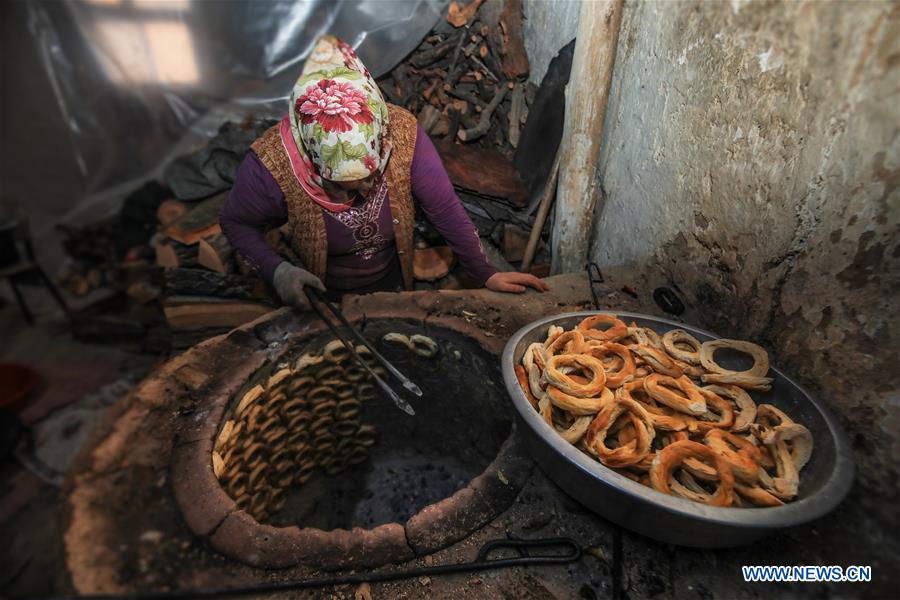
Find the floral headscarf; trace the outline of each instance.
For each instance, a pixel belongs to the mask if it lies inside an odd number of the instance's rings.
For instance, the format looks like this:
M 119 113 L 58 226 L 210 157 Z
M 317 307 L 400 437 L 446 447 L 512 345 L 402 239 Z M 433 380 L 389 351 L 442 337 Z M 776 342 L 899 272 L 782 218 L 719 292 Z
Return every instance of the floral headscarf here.
M 389 120 L 387 106 L 371 75 L 348 44 L 333 36 L 322 36 L 317 41 L 291 94 L 289 115 L 282 120 L 280 128 L 282 141 L 289 155 L 294 172 L 303 189 L 317 202 L 332 211 L 346 210 L 350 205 L 334 203 L 323 189 L 322 178 L 337 181 L 351 181 L 382 173 L 387 163 L 391 148 L 386 136 Z

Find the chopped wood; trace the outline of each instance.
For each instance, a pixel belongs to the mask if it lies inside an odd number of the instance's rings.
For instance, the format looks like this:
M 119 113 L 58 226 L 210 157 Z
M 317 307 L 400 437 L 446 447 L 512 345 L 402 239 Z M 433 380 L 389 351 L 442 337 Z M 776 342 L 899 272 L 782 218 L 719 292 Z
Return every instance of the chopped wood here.
M 467 92 L 459 87 L 448 90 L 449 95 L 453 96 L 460 99 L 477 108 L 483 108 L 485 104 L 479 97 L 471 93 Z M 465 110 L 460 112 L 466 112 Z
M 508 128 L 508 138 L 510 145 L 514 148 L 518 147 L 520 135 L 520 127 L 524 120 L 522 116 L 526 110 L 525 101 L 525 85 L 522 83 L 517 83 L 513 89 L 508 117 L 509 121 Z
M 510 223 L 505 223 L 503 229 L 502 246 L 501 251 L 508 262 L 517 262 L 521 261 L 529 238 L 529 232 L 521 227 Z
M 413 267 L 415 279 L 421 281 L 433 281 L 441 278 L 447 275 L 452 268 L 455 261 L 454 255 L 451 249 L 447 246 L 436 247 L 417 249 L 414 252 Z
M 437 123 L 441 116 L 441 113 L 437 109 L 430 105 L 425 105 L 419 112 L 417 119 L 419 124 L 425 132 L 430 134 L 432 130 Z
M 198 297 L 169 297 L 163 303 L 163 312 L 170 327 L 174 329 L 192 329 L 212 327 L 237 327 L 265 315 L 274 310 L 273 306 L 266 304 L 236 300 L 226 300 L 214 298 Z
M 191 269 L 180 268 L 164 270 L 162 281 L 164 293 L 168 296 L 198 296 L 247 300 L 264 300 L 268 299 L 264 284 L 258 277 L 235 274 L 225 274 L 199 269 Z
M 183 244 L 191 245 L 196 243 L 204 237 L 221 232 L 218 222 L 218 213 L 230 193 L 229 189 L 198 203 L 183 216 L 163 230 L 165 235 Z
M 457 28 L 465 26 L 475 15 L 479 7 L 484 0 L 473 0 L 463 7 L 456 1 L 452 2 L 449 7 L 446 19 L 452 25 Z
M 435 144 L 450 178 L 455 187 L 461 191 L 470 192 L 482 197 L 501 200 L 518 207 L 526 206 L 528 200 L 528 193 L 519 175 L 509 160 L 497 151 L 483 149 L 473 145 L 455 144 L 449 140 L 437 140 Z
M 154 248 L 156 252 L 156 265 L 166 268 L 193 267 L 198 265 L 198 249 L 196 245 L 192 246 L 186 245 L 170 239 L 171 240 L 159 241 L 154 243 Z
M 161 202 L 156 212 L 158 223 L 164 227 L 168 226 L 172 224 L 188 212 L 189 208 L 187 203 L 174 199 L 168 199 Z
M 523 13 L 521 0 L 504 0 L 503 7 L 500 17 L 500 27 L 503 33 L 500 51 L 503 75 L 508 79 L 516 79 L 529 74 L 529 64 L 527 52 L 524 45 L 524 39 L 522 29 Z
M 232 271 L 232 260 L 234 253 L 233 249 L 224 234 L 219 233 L 202 239 L 198 242 L 198 264 L 217 273 L 226 273 Z
M 491 116 L 496 108 L 501 103 L 507 92 L 506 86 L 502 86 L 497 89 L 491 102 L 485 107 L 481 114 L 478 125 L 472 128 L 461 130 L 457 134 L 459 139 L 464 142 L 473 140 L 486 134 L 490 127 Z
M 415 53 L 410 57 L 409 61 L 411 65 L 417 68 L 423 68 L 446 56 L 453 48 L 457 42 L 457 38 L 453 38 L 440 43 L 432 47 L 419 52 Z
M 126 295 L 139 304 L 146 304 L 158 298 L 161 293 L 161 288 L 153 283 L 148 279 L 141 279 L 132 283 L 126 290 Z

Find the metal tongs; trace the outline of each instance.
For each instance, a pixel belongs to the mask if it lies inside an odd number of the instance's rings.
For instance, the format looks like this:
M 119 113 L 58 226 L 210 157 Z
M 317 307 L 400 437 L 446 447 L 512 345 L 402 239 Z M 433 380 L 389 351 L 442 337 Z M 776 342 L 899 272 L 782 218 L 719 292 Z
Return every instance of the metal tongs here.
M 374 379 L 377 385 L 389 396 L 396 406 L 411 416 L 416 415 L 413 407 L 396 393 L 385 381 L 381 379 L 365 361 L 360 357 L 352 343 L 340 333 L 338 329 L 324 313 L 323 307 L 327 308 L 330 313 L 347 328 L 358 341 L 395 377 L 401 382 L 404 388 L 419 397 L 423 395 L 421 389 L 401 372 L 376 350 L 346 319 L 338 308 L 328 300 L 324 293 L 318 289 L 306 286 L 304 290 L 312 309 L 349 351 L 351 355 Z

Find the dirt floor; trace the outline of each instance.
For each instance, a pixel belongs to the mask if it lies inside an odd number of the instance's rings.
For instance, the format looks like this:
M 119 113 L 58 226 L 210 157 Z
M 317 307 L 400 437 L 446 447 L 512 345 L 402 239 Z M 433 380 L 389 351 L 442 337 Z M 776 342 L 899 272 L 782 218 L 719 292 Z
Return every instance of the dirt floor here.
M 835 512 L 815 522 L 776 534 L 744 548 L 710 551 L 673 547 L 628 532 L 594 514 L 563 492 L 536 466 L 511 507 L 467 539 L 400 567 L 431 566 L 473 560 L 480 546 L 492 539 L 570 537 L 585 551 L 582 559 L 569 565 L 541 566 L 412 579 L 374 584 L 365 589 L 353 584 L 273 596 L 285 598 L 366 598 L 367 590 L 373 598 L 659 598 L 710 599 L 783 597 L 806 598 L 889 598 L 897 591 L 900 550 L 895 532 L 886 531 L 857 488 Z M 83 450 L 81 474 L 63 491 L 7 460 L 0 471 L 0 594 L 11 598 L 119 589 L 154 591 L 222 585 L 244 585 L 326 575 L 301 566 L 282 570 L 257 570 L 221 556 L 187 529 L 172 498 L 167 462 L 154 456 L 160 440 L 135 434 L 120 456 L 93 474 L 85 472 Z M 62 470 L 75 453 L 65 434 L 77 419 L 76 408 L 86 411 L 84 421 L 96 423 L 106 411 L 102 426 L 89 437 L 88 450 L 112 439 L 111 431 L 127 420 L 137 402 L 128 401 L 130 386 L 153 366 L 155 359 L 72 342 L 59 318 L 46 317 L 33 329 L 20 324 L 14 307 L 0 310 L 0 324 L 12 343 L 4 345 L 0 360 L 30 362 L 48 381 L 23 414 L 31 425 L 56 443 L 38 443 L 39 456 Z M 485 328 L 502 337 L 511 333 L 501 324 L 587 306 L 590 296 L 582 276 L 551 279 L 559 293 L 538 298 L 533 293 L 514 302 L 501 302 L 485 291 L 465 300 L 456 293 L 422 295 L 437 317 L 470 307 Z M 742 581 L 740 565 L 872 565 L 874 581 L 868 584 L 747 584 Z M 661 314 L 644 293 L 640 302 L 620 290 L 626 284 L 646 292 L 649 284 L 608 275 L 607 306 Z M 274 333 L 257 327 L 246 342 L 264 348 Z M 72 514 L 75 505 L 95 516 L 73 529 Z M 104 408 L 122 394 L 125 398 L 108 411 Z M 144 418 L 158 424 L 151 409 Z M 95 463 L 103 454 L 95 451 L 89 455 Z M 91 551 L 72 554 L 73 549 L 89 547 Z M 157 406 L 177 418 L 171 407 Z

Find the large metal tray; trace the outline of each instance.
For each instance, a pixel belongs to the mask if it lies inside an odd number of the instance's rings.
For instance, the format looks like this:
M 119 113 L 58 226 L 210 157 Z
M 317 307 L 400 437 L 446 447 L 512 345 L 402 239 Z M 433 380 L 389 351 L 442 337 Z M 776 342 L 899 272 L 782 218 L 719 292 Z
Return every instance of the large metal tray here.
M 751 542 L 777 530 L 817 519 L 832 510 L 845 498 L 852 484 L 854 466 L 849 442 L 836 420 L 825 407 L 801 386 L 773 367 L 768 374 L 775 379 L 770 392 L 750 392 L 756 402 L 773 404 L 810 429 L 816 442 L 812 457 L 801 473 L 798 498 L 784 506 L 767 508 L 724 508 L 707 506 L 659 492 L 618 474 L 563 440 L 535 411 L 520 388 L 514 371 L 529 343 L 544 341 L 549 325 L 557 325 L 569 329 L 588 316 L 601 313 L 616 314 L 623 320 L 652 328 L 660 334 L 675 328 L 685 329 L 701 341 L 717 339 L 715 334 L 679 323 L 643 314 L 609 311 L 590 311 L 563 314 L 534 321 L 516 332 L 507 343 L 502 358 L 504 380 L 517 414 L 528 449 L 543 471 L 565 491 L 594 512 L 628 529 L 658 540 L 679 545 L 708 548 L 735 546 Z M 748 368 L 743 358 L 722 353 L 716 355 L 722 366 L 737 369 Z

